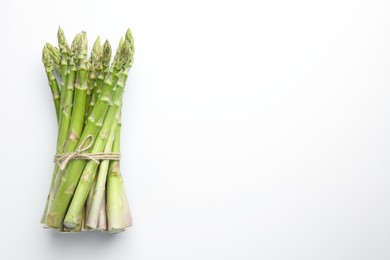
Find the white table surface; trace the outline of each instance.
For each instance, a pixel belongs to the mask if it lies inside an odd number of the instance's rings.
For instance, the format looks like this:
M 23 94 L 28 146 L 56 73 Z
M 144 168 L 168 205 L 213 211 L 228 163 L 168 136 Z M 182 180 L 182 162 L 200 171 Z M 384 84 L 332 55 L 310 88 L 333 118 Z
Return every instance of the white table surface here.
M 215 0 L 181 1 L 73 1 L 14 1 L 4 1 L 0 8 L 1 92 L 0 112 L 1 210 L 1 259 L 45 259 L 218 260 L 258 259 L 287 260 L 386 260 L 390 257 L 390 2 L 370 0 L 290 1 L 219 1 Z M 133 30 L 136 48 L 135 62 L 126 87 L 123 116 L 122 169 L 135 226 L 123 233 L 114 236 L 97 233 L 61 234 L 43 229 L 39 223 L 49 186 L 56 139 L 56 123 L 52 101 L 41 59 L 41 48 L 46 41 L 55 43 L 58 24 L 62 26 L 69 40 L 81 30 L 87 31 L 90 47 L 97 36 L 109 39 L 115 48 L 128 26 Z

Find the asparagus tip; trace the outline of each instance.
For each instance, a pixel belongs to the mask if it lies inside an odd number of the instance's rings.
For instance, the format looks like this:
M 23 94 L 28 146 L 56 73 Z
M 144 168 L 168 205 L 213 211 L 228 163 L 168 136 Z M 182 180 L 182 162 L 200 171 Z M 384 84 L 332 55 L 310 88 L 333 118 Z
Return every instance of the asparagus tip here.
M 90 60 L 91 58 L 91 62 L 92 61 L 97 59 L 99 54 L 100 54 L 102 49 L 101 45 L 100 36 L 98 36 L 92 48 L 91 55 Z
M 86 59 L 87 55 L 87 45 L 88 45 L 86 36 L 86 32 L 82 31 L 82 32 L 76 35 L 72 43 L 71 47 L 73 59 L 82 60 Z
M 50 52 L 48 48 L 48 43 L 46 43 L 43 48 L 42 53 L 42 62 L 43 62 L 45 66 L 49 66 L 51 63 Z
M 64 32 L 60 26 L 59 26 L 57 35 L 58 43 L 60 50 L 62 54 L 68 54 L 69 52 L 69 46 L 66 40 Z
M 130 44 L 130 48 L 133 53 L 134 53 L 134 39 L 131 31 L 129 27 L 126 32 L 125 39 L 126 37 L 126 42 L 127 40 Z
M 111 60 L 112 53 L 112 49 L 110 44 L 108 40 L 106 40 L 103 45 L 103 58 L 102 62 L 104 67 L 107 68 L 109 67 L 109 64 Z
M 87 32 L 83 31 L 78 35 L 80 35 L 79 38 L 80 36 L 79 40 L 78 44 L 79 44 L 80 51 L 88 49 L 87 48 L 88 42 L 87 40 L 86 33 Z

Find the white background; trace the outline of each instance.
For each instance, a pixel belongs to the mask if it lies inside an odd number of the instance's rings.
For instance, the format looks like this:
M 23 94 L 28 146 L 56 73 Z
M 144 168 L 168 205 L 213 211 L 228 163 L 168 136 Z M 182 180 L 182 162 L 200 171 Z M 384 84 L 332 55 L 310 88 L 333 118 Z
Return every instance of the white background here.
M 179 260 L 292 259 L 307 260 L 318 259 L 389 260 L 390 254 L 390 1 L 331 0 L 327 1 L 218 1 L 214 0 L 182 1 L 167 0 L 161 1 L 15 1 L 3 1 L 0 12 L 1 88 L 0 116 L 1 172 L 0 246 L 2 259 L 84 259 Z M 81 30 L 87 31 L 90 47 L 99 33 L 103 41 L 107 37 L 115 48 L 128 26 L 133 30 L 136 47 L 135 62 L 126 87 L 123 117 L 122 170 L 134 220 L 134 227 L 118 235 L 94 233 L 62 234 L 43 229 L 39 223 L 49 186 L 57 132 L 54 108 L 41 59 L 41 48 L 46 41 L 56 44 L 57 25 L 62 25 L 69 41 Z

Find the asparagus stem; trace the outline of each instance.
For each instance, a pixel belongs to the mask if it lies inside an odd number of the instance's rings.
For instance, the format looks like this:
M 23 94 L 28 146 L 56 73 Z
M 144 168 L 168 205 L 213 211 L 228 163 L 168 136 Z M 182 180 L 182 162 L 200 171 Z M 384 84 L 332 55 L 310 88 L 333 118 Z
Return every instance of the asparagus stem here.
M 91 206 L 87 221 L 87 226 L 92 229 L 96 229 L 98 224 L 99 214 L 103 198 L 104 198 L 105 194 L 105 187 L 107 174 L 108 172 L 109 160 L 106 160 L 102 161 L 99 167 L 99 172 L 97 178 L 97 184 L 95 190 L 94 195 Z M 107 151 L 112 149 L 105 149 L 105 151 Z M 108 147 L 107 144 L 106 147 Z
M 114 233 L 122 231 L 126 226 L 124 207 L 124 202 L 122 199 L 122 182 L 120 174 L 120 161 L 111 161 L 110 164 L 108 176 L 107 181 L 107 200 L 106 204 L 107 212 L 108 227 L 108 231 Z M 116 130 L 116 135 L 115 140 L 113 146 L 113 152 L 120 153 L 120 133 L 121 125 L 120 114 L 117 120 L 118 126 Z
M 123 177 L 122 180 L 122 192 L 123 210 L 125 222 L 125 226 L 127 227 L 131 227 L 133 224 L 131 213 L 128 201 L 125 190 L 123 187 Z
M 86 231 L 89 229 L 86 226 L 86 213 L 87 213 L 86 209 L 86 205 L 84 205 L 81 216 L 81 221 L 82 219 L 80 226 L 81 224 L 81 231 Z
M 107 229 L 107 222 L 106 205 L 106 196 L 103 196 L 103 201 L 102 199 L 101 207 L 99 213 L 98 223 L 97 226 L 97 230 L 104 231 L 108 230 Z
M 123 210 L 125 224 L 126 228 L 132 226 L 132 218 L 130 209 L 125 191 L 123 187 L 123 179 L 121 175 L 120 174 L 121 180 L 122 194 L 121 194 Z M 118 121 L 118 125 L 117 129 L 116 138 L 113 147 L 113 152 L 118 153 L 120 153 L 120 145 L 121 127 L 122 125 L 121 116 Z M 116 162 L 112 162 L 112 164 L 118 164 L 112 166 L 111 170 L 114 169 L 120 169 L 120 162 L 118 161 L 114 161 Z
M 123 179 L 121 175 L 122 194 L 121 194 L 123 210 L 125 225 L 127 227 L 131 227 L 133 223 L 130 208 L 128 202 L 127 196 L 124 188 L 123 187 Z M 123 121 L 119 120 L 117 129 L 116 138 L 116 142 L 118 143 L 114 143 L 113 150 L 113 152 L 120 153 L 120 142 L 121 130 L 122 122 Z M 120 169 L 120 163 L 119 161 L 117 162 L 112 162 L 114 165 L 114 163 L 118 163 L 117 167 L 116 165 L 111 168 L 116 169 L 114 168 Z
M 76 222 L 77 220 L 77 226 L 76 224 L 75 228 L 71 228 L 71 229 L 69 228 L 72 232 L 73 231 L 81 231 L 82 229 L 83 219 L 83 215 L 84 211 L 83 209 L 77 217 Z M 66 225 L 63 226 L 67 228 L 68 228 Z
M 94 230 L 87 226 L 87 221 L 89 218 L 90 213 L 93 200 L 93 198 L 95 191 L 97 178 L 95 178 L 93 182 L 89 193 L 87 198 L 86 205 L 86 210 L 85 219 L 86 217 L 85 226 L 90 230 Z M 99 167 L 100 169 L 100 166 Z
M 50 196 L 51 187 L 48 195 L 46 199 L 45 207 L 40 221 L 42 225 L 43 223 L 44 225 L 45 229 L 47 227 L 45 223 L 46 219 L 46 216 L 48 211 Z M 53 181 L 53 175 L 52 177 L 52 183 Z M 52 184 L 51 185 L 52 187 Z
M 107 213 L 108 227 L 108 231 L 114 233 L 120 232 L 124 230 L 126 226 L 126 224 L 123 205 L 124 201 L 122 199 L 122 182 L 119 168 L 119 164 L 112 162 L 110 168 L 107 180 Z

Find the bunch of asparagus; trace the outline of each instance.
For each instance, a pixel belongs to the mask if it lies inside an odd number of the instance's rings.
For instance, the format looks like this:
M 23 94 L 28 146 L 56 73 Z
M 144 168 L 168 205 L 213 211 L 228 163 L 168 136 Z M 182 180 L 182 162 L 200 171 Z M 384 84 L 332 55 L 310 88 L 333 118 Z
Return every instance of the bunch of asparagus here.
M 102 153 L 120 153 L 120 145 L 122 97 L 129 70 L 133 63 L 134 45 L 131 31 L 127 30 L 125 37 L 121 38 L 117 51 L 111 64 L 111 46 L 107 40 L 102 46 L 99 36 L 93 46 L 89 60 L 87 56 L 87 40 L 85 31 L 77 34 L 70 47 L 67 42 L 63 30 L 59 27 L 58 34 L 58 48 L 48 43 L 44 45 L 42 58 L 53 97 L 58 123 L 58 133 L 56 153 L 60 155 L 69 155 L 82 148 L 88 147 L 83 153 L 91 154 Z M 89 160 L 73 159 L 66 162 L 62 161 L 55 164 L 50 189 L 41 223 L 46 227 L 58 229 L 62 232 L 70 232 L 90 230 L 107 231 L 113 233 L 119 232 L 132 225 L 130 211 L 124 189 L 118 160 Z

